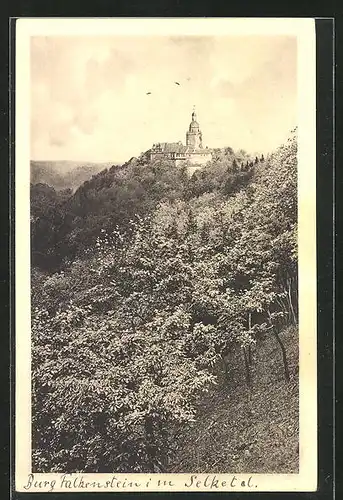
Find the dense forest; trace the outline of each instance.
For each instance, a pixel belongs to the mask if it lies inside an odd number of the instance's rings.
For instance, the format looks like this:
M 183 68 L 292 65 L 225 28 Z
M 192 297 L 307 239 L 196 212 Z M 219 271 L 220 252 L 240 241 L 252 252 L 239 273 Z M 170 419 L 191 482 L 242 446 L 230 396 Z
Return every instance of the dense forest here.
M 297 283 L 297 138 L 294 130 L 288 141 L 266 157 L 252 157 L 242 151 L 236 153 L 230 148 L 214 150 L 212 161 L 189 177 L 186 166 L 178 168 L 168 161 L 148 162 L 145 154 L 122 165 L 103 170 L 84 183 L 74 193 L 71 189 L 59 190 L 42 183 L 31 185 L 33 422 L 33 466 L 35 471 L 134 472 L 189 472 L 201 466 L 189 455 L 192 445 L 182 449 L 186 434 L 193 436 L 217 405 L 229 426 L 234 430 L 234 414 L 246 397 L 250 410 L 245 407 L 240 418 L 244 428 L 251 425 L 259 403 L 254 398 L 257 393 L 277 408 L 290 434 L 285 442 L 297 442 L 297 356 L 296 352 L 298 312 Z M 297 470 L 297 452 L 291 452 L 288 463 L 274 465 L 279 473 Z M 217 453 L 215 447 L 212 460 L 202 466 L 214 471 Z M 271 472 L 263 461 L 254 466 L 257 472 Z M 225 407 L 215 399 L 225 388 Z M 230 468 L 230 452 L 219 465 Z M 262 418 L 270 429 L 268 412 Z

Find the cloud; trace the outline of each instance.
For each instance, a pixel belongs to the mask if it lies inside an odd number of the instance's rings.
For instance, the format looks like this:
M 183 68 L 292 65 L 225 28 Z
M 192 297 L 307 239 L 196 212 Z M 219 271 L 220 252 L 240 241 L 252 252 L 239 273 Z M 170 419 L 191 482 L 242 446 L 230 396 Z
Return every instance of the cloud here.
M 183 140 L 190 118 L 192 107 L 196 104 L 205 143 L 210 147 L 229 146 L 251 150 L 266 150 L 277 146 L 279 142 L 295 124 L 296 112 L 296 40 L 285 37 L 63 37 L 34 37 L 31 44 L 31 73 L 32 77 L 31 96 L 31 146 L 33 159 L 60 159 L 102 161 L 122 161 L 149 148 L 153 142 Z

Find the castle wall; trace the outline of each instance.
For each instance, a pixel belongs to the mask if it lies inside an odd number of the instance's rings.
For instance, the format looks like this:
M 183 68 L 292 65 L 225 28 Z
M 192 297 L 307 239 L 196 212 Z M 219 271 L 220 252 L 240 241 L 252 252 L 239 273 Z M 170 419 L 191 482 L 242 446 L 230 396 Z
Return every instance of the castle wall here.
M 193 154 L 189 154 L 187 158 L 183 159 L 176 159 L 175 162 L 176 166 L 180 167 L 184 164 L 185 160 L 186 160 L 193 165 L 189 166 L 188 167 L 188 173 L 190 176 L 197 170 L 212 159 L 212 157 L 211 153 L 198 154 L 194 153 Z
M 186 145 L 197 149 L 202 147 L 202 142 L 201 133 L 199 132 L 187 132 L 186 135 Z
M 152 161 L 158 159 L 167 159 L 174 160 L 178 164 L 182 164 L 182 162 L 187 161 L 191 163 L 203 165 L 210 161 L 212 157 L 211 153 L 207 152 L 206 153 L 204 149 L 204 153 L 169 153 L 159 152 L 150 154 L 150 160 Z
M 194 163 L 202 165 L 206 164 L 207 162 L 211 160 L 212 156 L 210 153 L 193 153 L 189 156 L 191 157 L 188 159 L 191 163 Z
M 167 160 L 173 159 L 173 155 L 170 153 L 158 152 L 156 153 L 151 153 L 150 156 L 150 161 L 166 159 Z
M 201 165 L 199 164 L 195 164 L 193 165 L 188 167 L 187 172 L 190 177 L 192 176 L 194 172 L 200 168 L 201 168 Z
M 210 161 L 212 158 L 211 150 L 202 147 L 202 134 L 199 129 L 199 125 L 196 120 L 196 115 L 194 110 L 192 116 L 192 121 L 189 127 L 189 131 L 186 134 L 186 146 L 182 145 L 181 141 L 174 143 L 158 143 L 154 144 L 150 153 L 150 161 L 160 159 L 173 160 L 176 165 L 181 166 L 186 161 L 194 166 L 189 168 L 190 173 L 192 173 L 200 167 Z

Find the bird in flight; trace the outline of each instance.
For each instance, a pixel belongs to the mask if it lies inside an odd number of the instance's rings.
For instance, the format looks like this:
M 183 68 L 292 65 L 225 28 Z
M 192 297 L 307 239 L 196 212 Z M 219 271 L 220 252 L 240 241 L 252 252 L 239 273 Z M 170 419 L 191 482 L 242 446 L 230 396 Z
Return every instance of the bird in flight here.
M 180 83 L 175 81 L 174 83 L 178 85 L 180 85 Z
M 150 95 L 151 93 L 152 92 L 147 92 L 146 95 Z

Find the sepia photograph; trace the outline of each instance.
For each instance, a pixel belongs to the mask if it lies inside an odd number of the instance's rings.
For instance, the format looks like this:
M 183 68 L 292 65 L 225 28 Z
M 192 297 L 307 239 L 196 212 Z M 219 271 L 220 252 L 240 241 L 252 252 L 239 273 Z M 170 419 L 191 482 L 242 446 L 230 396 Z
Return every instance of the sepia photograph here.
M 296 478 L 306 471 L 308 488 L 316 485 L 315 157 L 313 140 L 315 100 L 307 99 L 315 85 L 313 60 L 314 26 L 310 20 L 209 20 L 110 20 L 95 31 L 91 20 L 53 20 L 35 20 L 23 22 L 21 42 L 23 61 L 17 68 L 16 86 L 23 85 L 16 108 L 23 118 L 18 128 L 17 146 L 23 153 L 16 166 L 17 235 L 17 247 L 17 300 L 25 300 L 27 316 L 17 334 L 17 405 L 26 410 L 17 423 L 17 470 L 21 469 L 19 491 L 82 491 L 137 490 L 216 491 L 266 489 L 274 476 L 284 481 L 281 489 L 296 489 Z M 310 64 L 300 72 L 299 60 Z

